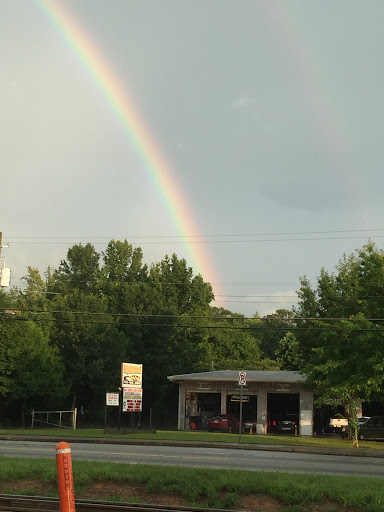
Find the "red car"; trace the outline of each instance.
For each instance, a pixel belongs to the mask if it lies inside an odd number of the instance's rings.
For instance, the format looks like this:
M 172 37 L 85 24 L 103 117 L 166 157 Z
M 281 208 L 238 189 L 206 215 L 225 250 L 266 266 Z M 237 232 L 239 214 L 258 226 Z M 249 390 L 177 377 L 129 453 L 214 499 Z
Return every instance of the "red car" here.
M 230 433 L 239 431 L 239 422 L 237 418 L 229 414 L 215 415 L 211 417 L 208 421 L 208 431 L 215 431 L 226 432 Z

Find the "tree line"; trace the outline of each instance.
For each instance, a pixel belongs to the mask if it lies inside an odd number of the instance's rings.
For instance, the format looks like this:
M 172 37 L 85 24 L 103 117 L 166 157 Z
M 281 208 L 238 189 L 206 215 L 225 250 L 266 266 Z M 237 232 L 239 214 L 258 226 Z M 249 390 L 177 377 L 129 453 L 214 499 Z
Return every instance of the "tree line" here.
M 143 252 L 128 242 L 111 240 L 104 252 L 99 253 L 92 244 L 71 246 L 57 269 L 48 267 L 42 275 L 37 268 L 28 267 L 24 287 L 0 293 L 0 417 L 10 422 L 23 421 L 31 409 L 55 409 L 81 407 L 96 421 L 102 417 L 106 391 L 117 391 L 120 379 L 120 362 L 127 361 L 143 364 L 144 414 L 151 408 L 177 407 L 176 387 L 167 381 L 167 376 L 192 372 L 228 369 L 265 370 L 294 370 L 306 374 L 309 386 L 316 389 L 318 401 L 341 403 L 352 413 L 359 401 L 381 398 L 384 375 L 384 310 L 384 254 L 371 242 L 351 255 L 343 257 L 332 274 L 322 268 L 314 289 L 305 277 L 300 280 L 298 305 L 290 310 L 280 310 L 261 318 L 256 312 L 252 319 L 211 305 L 214 298 L 212 286 L 174 254 L 150 265 L 143 263 Z
M 142 248 L 135 248 L 126 241 L 110 240 L 105 252 L 99 253 L 92 244 L 79 244 L 71 247 L 57 269 L 47 268 L 42 275 L 38 269 L 29 267 L 24 280 L 26 286 L 0 293 L 0 401 L 1 417 L 15 421 L 17 417 L 24 419 L 31 409 L 39 410 L 81 407 L 87 411 L 89 417 L 102 417 L 106 391 L 117 391 L 120 380 L 120 363 L 126 361 L 143 364 L 144 408 L 160 408 L 175 402 L 177 389 L 167 381 L 167 376 L 191 372 L 245 367 L 249 369 L 275 369 L 279 366 L 272 358 L 264 355 L 261 346 L 262 341 L 251 331 L 242 330 L 244 317 L 210 305 L 214 297 L 211 285 L 200 275 L 195 275 L 184 259 L 179 259 L 175 254 L 151 265 L 144 264 Z M 246 323 L 251 324 L 260 321 L 255 318 Z

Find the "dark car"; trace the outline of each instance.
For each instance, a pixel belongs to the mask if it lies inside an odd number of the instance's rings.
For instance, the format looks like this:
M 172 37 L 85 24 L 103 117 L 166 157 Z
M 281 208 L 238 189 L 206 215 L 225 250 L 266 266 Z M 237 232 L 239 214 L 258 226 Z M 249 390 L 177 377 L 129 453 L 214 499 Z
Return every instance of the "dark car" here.
M 371 416 L 365 423 L 360 426 L 359 433 L 359 439 L 363 440 L 367 439 L 376 440 L 384 440 L 384 416 Z
M 237 418 L 230 414 L 221 414 L 219 415 L 215 415 L 208 419 L 208 431 L 215 431 L 226 432 L 230 433 L 239 431 L 239 422 Z
M 366 423 L 370 418 L 371 417 L 360 417 L 356 420 L 358 420 L 358 427 L 360 430 L 360 427 Z M 346 426 L 342 428 L 341 435 L 342 438 L 347 438 L 349 435 L 349 428 L 350 427 Z
M 277 426 L 277 431 L 282 434 L 293 434 L 297 433 L 298 425 L 298 416 L 295 414 L 288 414 L 286 415 L 285 415 L 278 421 Z

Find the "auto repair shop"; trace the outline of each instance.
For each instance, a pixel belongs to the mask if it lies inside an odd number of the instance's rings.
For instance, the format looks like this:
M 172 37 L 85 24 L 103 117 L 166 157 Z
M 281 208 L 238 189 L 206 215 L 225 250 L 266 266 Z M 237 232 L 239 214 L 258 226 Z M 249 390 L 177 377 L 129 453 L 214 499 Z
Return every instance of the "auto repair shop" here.
M 169 380 L 179 385 L 178 430 L 189 430 L 192 425 L 200 429 L 205 429 L 209 418 L 215 414 L 232 414 L 239 418 L 240 402 L 240 393 L 243 397 L 242 402 L 243 406 L 242 415 L 244 421 L 252 421 L 257 424 L 256 429 L 259 434 L 273 433 L 276 426 L 283 420 L 289 418 L 296 418 L 299 426 L 299 434 L 303 436 L 313 436 L 313 392 L 303 388 L 305 377 L 293 371 L 246 371 L 246 386 L 239 387 L 239 370 L 225 370 L 208 372 L 169 376 Z

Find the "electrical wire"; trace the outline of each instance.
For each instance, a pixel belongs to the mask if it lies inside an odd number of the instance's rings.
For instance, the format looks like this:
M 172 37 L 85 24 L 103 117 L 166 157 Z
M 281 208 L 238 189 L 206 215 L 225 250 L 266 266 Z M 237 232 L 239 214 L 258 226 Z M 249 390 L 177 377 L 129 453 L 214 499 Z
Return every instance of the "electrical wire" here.
M 102 236 L 75 236 L 71 235 L 67 236 L 29 236 L 31 235 L 14 236 L 9 239 L 17 239 L 79 239 L 79 238 L 88 240 L 99 239 L 117 240 L 142 239 L 183 238 L 203 238 L 226 237 L 260 236 L 275 236 L 300 235 L 319 234 L 342 233 L 359 233 L 380 232 L 384 231 L 384 228 L 374 228 L 370 229 L 367 228 L 363 229 L 355 229 L 333 230 L 310 231 L 288 232 L 279 232 L 245 233 L 241 234 L 237 233 L 232 233 L 189 235 L 130 235 L 118 236 L 114 235 Z
M 287 332 L 288 329 L 291 332 L 300 331 L 338 332 L 384 332 L 384 328 L 345 328 L 331 327 L 327 328 L 323 327 L 290 327 L 292 328 L 273 327 L 237 326 L 211 325 L 205 325 L 165 324 L 144 323 L 140 323 L 139 326 L 163 328 L 194 329 L 222 329 L 233 330 L 272 331 L 282 331 Z M 72 324 L 77 322 L 77 320 L 51 319 L 38 319 L 36 322 L 50 322 Z M 91 324 L 117 326 L 114 322 L 96 321 L 87 321 L 81 321 L 85 324 Z M 20 318 L 19 317 L 6 319 L 10 322 L 19 321 L 28 321 L 28 319 Z M 137 324 L 124 322 L 118 324 L 118 326 L 129 325 L 137 328 Z
M 153 245 L 170 244 L 174 245 L 179 244 L 218 244 L 241 243 L 278 242 L 290 242 L 294 241 L 298 242 L 305 241 L 341 240 L 349 240 L 366 238 L 365 234 L 358 236 L 348 236 L 336 237 L 328 236 L 321 237 L 289 238 L 278 239 L 276 238 L 264 238 L 240 240 L 188 240 L 166 241 L 139 242 L 130 244 L 135 246 L 148 245 Z M 12 244 L 16 245 L 68 245 L 68 242 L 12 242 Z M 384 235 L 371 235 L 370 238 L 384 238 Z M 109 242 L 93 242 L 93 245 L 104 245 Z
M 299 321 L 315 321 L 360 322 L 364 321 L 373 322 L 384 322 L 384 318 L 366 318 L 330 317 L 287 317 L 283 318 L 277 317 L 260 317 L 225 316 L 185 315 L 160 314 L 140 313 L 122 313 L 100 312 L 96 312 L 80 310 L 36 310 L 24 309 L 16 310 L 12 307 L 0 308 L 0 314 L 8 314 L 7 312 L 12 311 L 18 313 L 24 313 L 40 315 L 41 314 L 66 314 L 83 315 L 106 316 L 119 317 L 142 318 L 164 318 L 181 320 L 192 319 L 219 320 L 224 321 L 228 320 L 251 321 L 276 321 L 276 320 L 284 322 Z

